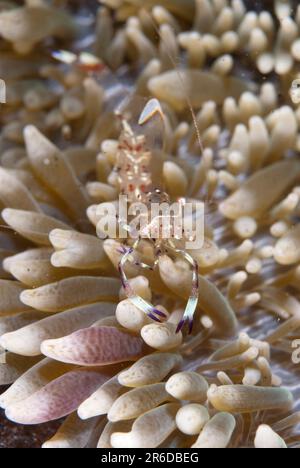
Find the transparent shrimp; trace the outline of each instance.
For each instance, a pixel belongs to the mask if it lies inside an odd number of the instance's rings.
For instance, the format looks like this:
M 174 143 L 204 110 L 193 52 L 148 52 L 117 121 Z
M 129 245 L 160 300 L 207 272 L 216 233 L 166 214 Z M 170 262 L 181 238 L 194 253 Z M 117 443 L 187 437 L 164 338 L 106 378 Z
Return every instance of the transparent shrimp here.
M 135 132 L 125 117 L 121 117 L 123 129 L 119 141 L 116 167 L 121 193 L 127 194 L 129 203 L 142 202 L 151 210 L 151 203 L 169 203 L 169 198 L 167 193 L 155 186 L 152 179 L 150 170 L 151 152 L 147 147 L 145 134 L 139 135 Z M 151 223 L 145 226 L 141 234 L 154 244 L 155 260 L 153 267 L 139 262 L 143 268 L 154 270 L 161 255 L 165 254 L 183 257 L 192 266 L 192 289 L 182 318 L 177 327 L 177 334 L 188 323 L 189 334 L 192 332 L 193 318 L 198 302 L 199 294 L 198 263 L 182 248 L 177 247 L 177 239 L 175 235 L 175 216 L 170 218 L 169 232 L 171 237 L 166 239 L 160 231 L 163 214 L 151 220 Z M 119 270 L 124 290 L 128 298 L 141 310 L 152 319 L 160 322 L 165 316 L 162 312 L 136 294 L 131 287 L 125 272 L 125 265 L 131 258 L 142 238 L 138 238 L 131 248 L 124 248 L 123 255 L 119 263 Z M 158 116 L 163 124 L 164 116 L 159 102 L 155 99 L 151 99 L 144 108 L 137 123 L 141 128 L 152 119 Z M 130 226 L 124 224 L 123 220 L 118 221 L 131 236 Z M 150 236 L 155 232 L 155 238 Z

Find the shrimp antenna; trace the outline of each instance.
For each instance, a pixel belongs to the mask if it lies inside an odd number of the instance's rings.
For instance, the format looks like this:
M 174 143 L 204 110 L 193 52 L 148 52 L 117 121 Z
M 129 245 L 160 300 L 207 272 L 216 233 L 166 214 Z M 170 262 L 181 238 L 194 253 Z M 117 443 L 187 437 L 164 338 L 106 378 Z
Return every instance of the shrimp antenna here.
M 184 81 L 179 69 L 178 70 L 177 64 L 174 58 L 169 50 L 167 46 L 166 47 L 166 53 L 172 64 L 180 82 L 182 89 L 190 111 L 192 116 L 193 123 L 196 133 L 197 138 L 201 152 L 202 157 L 203 156 L 204 150 L 200 132 L 198 127 L 196 115 L 192 105 L 190 97 L 185 87 Z M 156 24 L 151 15 L 146 9 L 145 11 L 154 29 L 158 36 L 163 42 L 166 46 L 164 39 L 161 34 L 159 29 Z

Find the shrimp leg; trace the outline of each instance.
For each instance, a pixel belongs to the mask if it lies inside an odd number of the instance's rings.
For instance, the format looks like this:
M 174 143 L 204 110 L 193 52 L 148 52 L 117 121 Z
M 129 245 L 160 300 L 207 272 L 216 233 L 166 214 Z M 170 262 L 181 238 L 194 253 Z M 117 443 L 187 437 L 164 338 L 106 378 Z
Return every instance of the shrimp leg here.
M 182 255 L 188 262 L 192 267 L 192 287 L 191 292 L 182 318 L 178 324 L 176 331 L 176 334 L 180 332 L 187 323 L 188 325 L 189 334 L 193 333 L 192 332 L 194 315 L 196 310 L 199 298 L 199 280 L 198 276 L 199 274 L 198 263 L 192 258 L 190 254 L 189 254 L 183 250 L 179 249 L 174 249 L 175 253 Z
M 128 248 L 126 252 L 122 257 L 120 261 L 118 266 L 119 272 L 121 279 L 122 285 L 126 294 L 128 298 L 135 306 L 146 314 L 150 318 L 155 321 L 160 322 L 167 316 L 164 313 L 157 309 L 151 304 L 135 293 L 128 280 L 127 276 L 125 272 L 125 266 L 127 262 L 130 258 L 130 256 L 134 251 L 139 241 L 137 241 L 133 247 Z

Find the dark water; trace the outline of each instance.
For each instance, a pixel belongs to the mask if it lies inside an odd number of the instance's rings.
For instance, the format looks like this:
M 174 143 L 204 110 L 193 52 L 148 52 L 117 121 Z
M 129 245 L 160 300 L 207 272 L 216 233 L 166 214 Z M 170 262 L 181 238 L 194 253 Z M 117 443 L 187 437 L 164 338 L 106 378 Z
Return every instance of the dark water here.
M 30 426 L 18 425 L 7 420 L 3 410 L 0 410 L 0 448 L 40 448 L 44 441 L 49 439 L 57 430 L 61 423 L 61 421 L 54 421 L 49 423 L 36 426 Z M 0 394 L 4 391 L 4 387 L 0 387 Z

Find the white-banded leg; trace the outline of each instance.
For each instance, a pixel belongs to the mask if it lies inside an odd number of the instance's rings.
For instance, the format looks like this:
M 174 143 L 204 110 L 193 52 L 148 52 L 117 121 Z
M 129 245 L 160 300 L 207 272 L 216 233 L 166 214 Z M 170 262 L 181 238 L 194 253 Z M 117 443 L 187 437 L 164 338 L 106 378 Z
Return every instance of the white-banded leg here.
M 136 262 L 134 259 L 132 262 L 132 255 L 137 248 L 141 240 L 139 237 L 134 243 L 131 247 L 124 246 L 122 251 L 123 255 L 119 263 L 118 267 L 121 280 L 123 288 L 127 297 L 135 306 L 146 314 L 150 318 L 155 321 L 160 322 L 167 316 L 162 312 L 154 307 L 153 305 L 136 294 L 129 282 L 125 270 L 125 264 L 129 261 L 140 267 L 152 270 L 154 268 L 142 262 Z M 126 227 L 130 230 L 130 226 Z
M 199 298 L 199 270 L 197 261 L 189 254 L 185 251 L 180 249 L 175 248 L 170 244 L 171 248 L 174 252 L 183 256 L 192 267 L 192 286 L 190 295 L 182 318 L 178 324 L 176 331 L 178 334 L 184 327 L 186 323 L 188 326 L 189 334 L 193 333 L 192 332 L 194 315 L 198 304 Z

